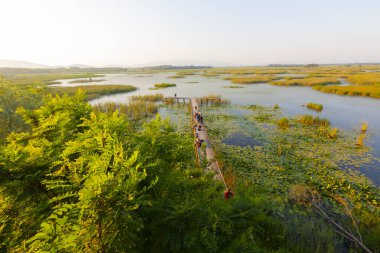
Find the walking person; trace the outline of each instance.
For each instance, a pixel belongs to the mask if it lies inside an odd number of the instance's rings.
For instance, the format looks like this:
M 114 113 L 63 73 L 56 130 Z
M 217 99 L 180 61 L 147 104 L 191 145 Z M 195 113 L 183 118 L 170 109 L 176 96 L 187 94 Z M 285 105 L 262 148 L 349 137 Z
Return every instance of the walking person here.
M 224 193 L 224 197 L 226 202 L 227 200 L 234 197 L 234 194 L 230 188 L 228 188 Z

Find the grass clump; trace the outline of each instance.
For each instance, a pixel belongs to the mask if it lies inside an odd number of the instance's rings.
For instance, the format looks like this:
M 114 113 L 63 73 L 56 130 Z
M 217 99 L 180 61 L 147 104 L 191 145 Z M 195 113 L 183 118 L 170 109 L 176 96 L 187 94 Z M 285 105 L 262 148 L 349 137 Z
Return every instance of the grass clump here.
M 320 85 L 335 84 L 339 84 L 340 82 L 339 80 L 335 78 L 323 77 L 313 77 L 311 78 L 301 78 L 291 79 L 273 82 L 271 82 L 271 84 L 281 86 L 315 86 Z
M 52 83 L 52 81 L 60 80 L 62 79 L 91 78 L 98 77 L 102 77 L 103 75 L 96 74 L 92 73 L 86 73 L 66 74 L 50 73 L 48 74 L 19 74 L 8 76 L 7 78 L 10 84 L 21 85 L 29 85 L 38 82 L 45 84 L 58 84 L 56 83 Z
M 86 85 L 86 86 L 64 87 L 53 87 L 51 88 L 54 94 L 55 93 L 63 94 L 67 94 L 70 96 L 74 95 L 78 89 L 84 90 L 86 94 L 86 100 L 88 101 L 106 95 L 110 95 L 120 93 L 124 93 L 133 91 L 137 90 L 137 88 L 133 86 L 129 85 Z
M 289 122 L 288 118 L 281 118 L 281 119 L 277 121 L 277 125 L 279 128 L 286 129 L 289 127 Z
M 330 124 L 329 120 L 327 119 L 322 119 L 317 116 L 318 117 L 314 117 L 311 115 L 302 115 L 298 118 L 298 122 L 304 125 L 312 125 L 328 127 Z
M 312 103 L 308 103 L 307 106 L 307 108 L 317 111 L 322 111 L 323 109 L 323 105 L 321 104 Z

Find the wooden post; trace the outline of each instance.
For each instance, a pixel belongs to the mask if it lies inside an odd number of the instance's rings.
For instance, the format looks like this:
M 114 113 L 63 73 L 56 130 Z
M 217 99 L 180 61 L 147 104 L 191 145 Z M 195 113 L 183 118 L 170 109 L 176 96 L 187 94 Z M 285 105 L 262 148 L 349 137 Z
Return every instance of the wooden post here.
M 207 107 L 208 106 L 209 100 L 207 97 L 206 102 Z

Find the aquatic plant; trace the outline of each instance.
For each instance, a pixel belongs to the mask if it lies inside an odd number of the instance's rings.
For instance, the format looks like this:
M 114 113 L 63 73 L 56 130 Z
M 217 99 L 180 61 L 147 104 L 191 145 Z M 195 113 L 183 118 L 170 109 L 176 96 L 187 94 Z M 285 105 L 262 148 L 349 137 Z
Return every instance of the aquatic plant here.
M 289 122 L 288 118 L 282 118 L 277 121 L 277 126 L 283 129 L 287 129 L 289 126 Z
M 362 123 L 361 129 L 362 133 L 365 133 L 367 131 L 368 127 L 368 122 L 363 122 L 365 123 Z
M 323 109 L 323 105 L 321 104 L 312 103 L 308 103 L 307 106 L 307 108 L 318 111 L 322 111 Z
M 356 146 L 359 147 L 363 147 L 364 145 L 365 133 L 361 133 L 356 139 Z
M 313 89 L 323 92 L 327 93 L 331 93 L 339 95 L 356 96 L 363 96 L 376 98 L 380 98 L 380 85 L 349 85 L 345 86 L 314 86 Z
M 302 115 L 297 118 L 298 122 L 304 125 L 312 125 L 328 127 L 330 124 L 329 120 L 327 119 L 321 119 L 317 116 L 318 117 L 314 117 L 311 115 Z

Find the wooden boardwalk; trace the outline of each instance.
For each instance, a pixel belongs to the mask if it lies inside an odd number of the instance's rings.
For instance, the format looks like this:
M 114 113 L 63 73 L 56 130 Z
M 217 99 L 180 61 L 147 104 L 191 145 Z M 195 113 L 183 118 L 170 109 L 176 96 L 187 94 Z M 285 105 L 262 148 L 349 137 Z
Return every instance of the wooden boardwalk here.
M 194 116 L 196 113 L 200 112 L 197 100 L 196 98 L 188 98 L 186 99 L 190 99 L 191 110 L 192 114 L 192 120 L 193 124 L 201 125 L 201 131 L 197 131 L 198 135 L 198 139 L 203 143 L 204 141 L 206 144 L 206 155 L 207 165 L 205 173 L 206 172 L 210 172 L 215 173 L 215 174 L 214 178 L 217 180 L 222 181 L 226 188 L 227 189 L 228 188 L 221 171 L 217 161 L 215 157 L 215 153 L 208 138 L 207 131 L 207 129 L 204 123 L 205 122 L 197 122 L 197 121 Z M 197 156 L 198 162 L 200 162 L 204 159 L 204 155 L 200 148 L 197 148 L 196 153 L 197 151 Z M 194 134 L 195 136 L 195 132 L 194 130 Z

